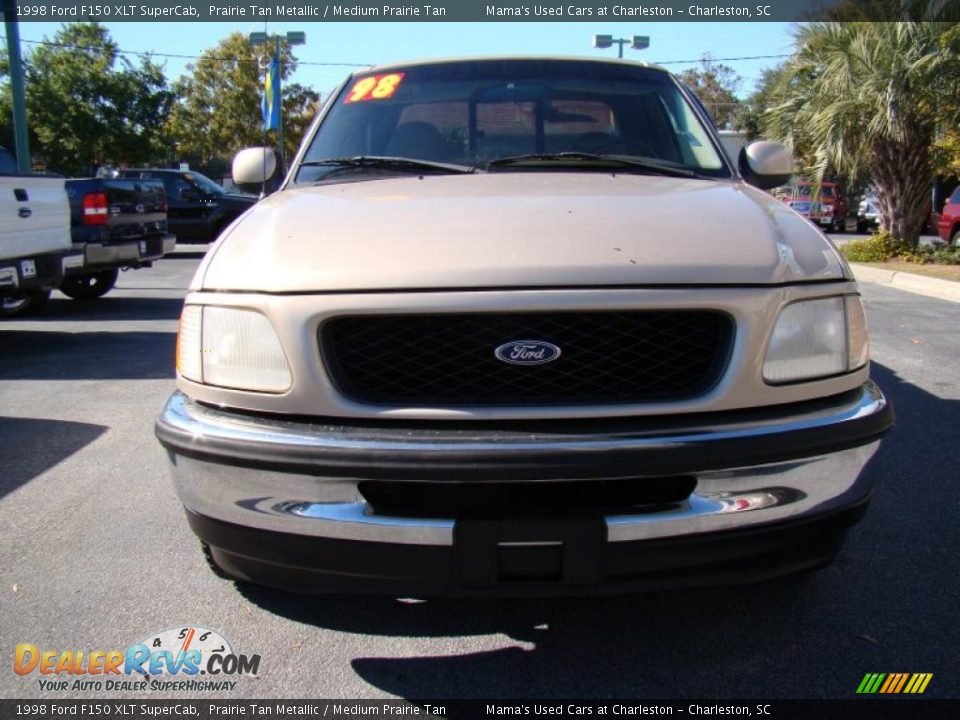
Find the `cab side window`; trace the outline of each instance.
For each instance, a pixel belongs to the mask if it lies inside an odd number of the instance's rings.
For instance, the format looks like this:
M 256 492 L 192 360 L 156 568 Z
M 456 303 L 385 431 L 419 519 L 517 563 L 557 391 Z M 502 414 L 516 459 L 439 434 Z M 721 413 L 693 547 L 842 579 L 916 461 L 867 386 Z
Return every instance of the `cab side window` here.
M 188 197 L 196 192 L 194 186 L 183 178 L 177 177 L 173 184 L 173 192 L 176 198 L 183 199 L 183 194 L 185 190 Z

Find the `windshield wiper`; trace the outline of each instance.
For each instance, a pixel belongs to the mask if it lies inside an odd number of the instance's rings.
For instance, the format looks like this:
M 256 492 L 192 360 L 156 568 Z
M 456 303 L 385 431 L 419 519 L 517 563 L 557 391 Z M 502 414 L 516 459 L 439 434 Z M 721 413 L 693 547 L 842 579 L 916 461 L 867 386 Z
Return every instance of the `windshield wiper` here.
M 299 166 L 329 166 L 349 168 L 378 168 L 415 171 L 422 170 L 432 170 L 456 173 L 474 173 L 477 169 L 470 166 L 417 159 L 398 157 L 374 156 L 355 156 L 352 157 L 329 158 L 302 162 Z
M 627 156 L 610 154 L 601 154 L 572 151 L 552 153 L 539 153 L 505 157 L 495 159 L 488 162 L 488 167 L 507 167 L 543 163 L 552 163 L 574 165 L 582 163 L 589 164 L 614 165 L 618 167 L 634 169 L 640 171 L 679 177 L 699 177 L 697 173 L 688 169 L 671 166 Z

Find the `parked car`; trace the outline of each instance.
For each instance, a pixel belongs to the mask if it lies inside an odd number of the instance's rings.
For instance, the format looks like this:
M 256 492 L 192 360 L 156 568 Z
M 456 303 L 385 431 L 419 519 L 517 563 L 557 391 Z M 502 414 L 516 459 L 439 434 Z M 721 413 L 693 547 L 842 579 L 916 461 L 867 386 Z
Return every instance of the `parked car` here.
M 958 187 L 946 201 L 938 221 L 938 232 L 941 239 L 953 246 L 960 247 L 960 187 Z
M 119 171 L 119 177 L 161 181 L 165 188 L 168 204 L 168 227 L 180 243 L 206 243 L 215 240 L 227 225 L 257 202 L 257 196 L 228 194 L 220 185 L 198 172 L 172 169 L 149 168 L 145 169 L 125 169 Z
M 365 69 L 349 77 L 320 111 L 279 192 L 263 200 L 221 236 L 189 285 L 178 338 L 178 386 L 155 425 L 188 519 L 217 571 L 230 577 L 298 590 L 477 595 L 582 593 L 753 581 L 822 567 L 840 550 L 848 527 L 863 515 L 875 480 L 874 454 L 893 417 L 891 407 L 869 376 L 866 322 L 858 287 L 842 256 L 806 219 L 763 191 L 788 181 L 794 162 L 784 145 L 755 141 L 732 163 L 693 97 L 664 69 L 608 59 L 497 58 L 429 61 Z M 253 147 L 234 158 L 236 182 L 257 185 L 275 172 L 273 152 Z
M 65 269 L 82 265 L 82 253 L 75 252 L 71 247 L 69 209 L 63 178 L 46 174 L 22 174 L 18 172 L 16 161 L 8 150 L 0 147 L 0 315 L 11 316 L 36 310 L 46 302 L 51 289 L 61 284 Z
M 872 192 L 868 192 L 860 202 L 858 206 L 857 219 L 857 233 L 863 233 L 877 229 L 879 225 L 879 213 L 876 194 Z
M 69 270 L 58 288 L 66 295 L 76 300 L 92 300 L 103 296 L 114 287 L 120 269 L 133 269 L 151 266 L 153 262 L 175 249 L 175 237 L 167 232 L 166 198 L 162 184 L 133 179 L 88 178 L 66 180 L 66 188 L 70 204 L 73 249 L 82 254 L 83 264 Z
M 846 228 L 846 219 L 848 211 L 848 204 L 838 183 L 824 182 L 820 183 L 820 191 L 819 196 L 815 196 L 817 183 L 801 181 L 791 188 L 784 198 L 785 202 L 796 211 L 828 232 L 844 232 Z

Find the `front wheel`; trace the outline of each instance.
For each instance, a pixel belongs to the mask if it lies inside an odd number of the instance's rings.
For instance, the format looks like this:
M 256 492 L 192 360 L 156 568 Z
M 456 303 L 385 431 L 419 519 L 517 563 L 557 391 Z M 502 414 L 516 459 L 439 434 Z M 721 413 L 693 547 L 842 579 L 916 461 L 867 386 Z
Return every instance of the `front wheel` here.
M 950 243 L 951 247 L 960 248 L 960 229 L 956 229 L 953 233 L 951 237 Z
M 108 292 L 115 286 L 118 276 L 118 269 L 107 270 L 64 278 L 59 290 L 69 297 L 76 300 L 92 300 L 100 298 Z
M 36 311 L 46 305 L 52 291 L 48 290 L 37 289 L 28 291 L 20 297 L 7 297 L 0 299 L 0 316 L 7 317 L 15 317 L 31 313 Z

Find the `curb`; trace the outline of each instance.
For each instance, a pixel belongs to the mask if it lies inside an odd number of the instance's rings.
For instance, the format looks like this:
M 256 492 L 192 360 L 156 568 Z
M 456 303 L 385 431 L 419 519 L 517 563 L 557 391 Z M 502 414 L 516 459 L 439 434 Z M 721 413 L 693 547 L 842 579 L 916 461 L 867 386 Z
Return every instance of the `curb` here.
M 929 277 L 901 271 L 894 271 L 871 267 L 857 263 L 849 263 L 857 281 L 888 285 L 898 289 L 917 294 L 949 301 L 960 303 L 960 282 Z

